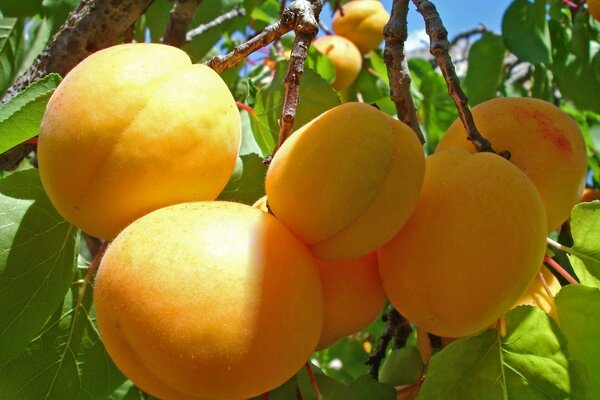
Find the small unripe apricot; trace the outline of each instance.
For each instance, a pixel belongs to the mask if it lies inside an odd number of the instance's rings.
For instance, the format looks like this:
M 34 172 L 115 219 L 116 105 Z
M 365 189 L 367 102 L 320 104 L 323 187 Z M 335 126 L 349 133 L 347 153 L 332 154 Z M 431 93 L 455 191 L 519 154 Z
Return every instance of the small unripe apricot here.
M 330 59 L 335 69 L 335 78 L 332 85 L 336 90 L 343 90 L 348 88 L 354 81 L 360 72 L 362 64 L 362 57 L 360 52 L 356 46 L 349 40 L 341 36 L 333 35 L 326 35 L 314 41 L 312 44 L 316 49 Z
M 323 289 L 324 313 L 323 328 L 317 350 L 327 348 L 343 337 L 357 332 L 366 327 L 379 316 L 386 302 L 386 297 L 379 276 L 376 253 L 372 253 L 357 259 L 334 262 L 317 261 Z
M 241 136 L 241 122 L 235 102 L 226 84 L 213 70 L 201 64 L 192 64 L 186 53 L 174 47 L 164 45 L 136 43 L 114 46 L 92 54 L 69 72 L 50 99 L 45 112 L 39 137 L 38 153 L 40 174 L 45 190 L 56 209 L 70 222 L 94 236 L 110 240 L 128 224 L 148 212 L 167 205 L 189 201 L 215 199 L 228 181 L 236 162 Z
M 530 284 L 542 262 L 546 245 L 546 221 L 543 204 L 537 191 L 525 174 L 505 159 L 492 153 L 471 154 L 461 149 L 448 149 L 427 158 L 425 182 L 417 206 L 398 234 L 378 251 L 380 275 L 388 298 L 401 314 L 421 328 L 436 335 L 446 337 L 459 337 L 474 334 L 488 326 L 509 310 Z
M 327 111 L 302 127 L 291 136 L 276 153 L 267 172 L 265 187 L 271 212 L 308 246 L 316 257 L 323 260 L 353 259 L 372 252 L 394 236 L 408 217 L 418 198 L 424 175 L 424 155 L 418 139 L 409 127 L 375 108 L 363 103 L 345 103 Z
M 335 12 L 332 22 L 332 29 L 336 34 L 347 38 L 354 43 L 361 53 L 367 53 L 378 48 L 384 39 L 383 32 L 384 26 L 389 21 L 390 16 L 378 0 L 354 0 L 342 5 L 343 17 L 339 10 Z
M 480 132 L 489 140 L 497 151 L 508 150 L 511 154 L 510 161 L 524 172 L 531 180 L 538 190 L 545 205 L 548 229 L 553 230 L 562 224 L 569 216 L 572 208 L 579 200 L 583 192 L 587 170 L 587 159 L 585 143 L 578 125 L 565 113 L 559 108 L 550 103 L 541 100 L 528 98 L 496 98 L 479 104 L 472 109 L 474 120 Z M 475 153 L 475 148 L 466 138 L 466 131 L 458 118 L 450 127 L 440 142 L 436 151 L 457 147 Z
M 98 325 L 103 343 L 114 362 L 124 374 L 145 391 L 156 397 L 167 400 L 220 400 L 243 399 L 255 396 L 279 386 L 296 373 L 315 350 L 322 329 L 323 313 L 322 289 L 316 263 L 307 248 L 272 216 L 246 205 L 216 201 L 178 204 L 157 210 L 139 219 L 121 232 L 108 248 L 100 265 L 94 292 Z
M 600 1 L 598 0 L 586 0 L 587 7 L 589 12 L 596 21 L 600 21 Z

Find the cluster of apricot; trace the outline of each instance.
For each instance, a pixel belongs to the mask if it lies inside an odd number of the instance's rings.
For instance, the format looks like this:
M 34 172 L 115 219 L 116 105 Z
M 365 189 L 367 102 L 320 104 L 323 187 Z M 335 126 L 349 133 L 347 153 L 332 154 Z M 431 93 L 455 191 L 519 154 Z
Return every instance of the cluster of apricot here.
M 556 107 L 542 101 L 523 99 L 495 99 L 473 109 L 476 123 L 497 148 L 511 150 L 511 161 L 490 153 L 475 153 L 458 121 L 450 129 L 434 155 L 426 158 L 411 128 L 375 108 L 361 103 L 345 103 L 324 113 L 295 132 L 275 154 L 265 179 L 266 197 L 253 206 L 215 200 L 233 171 L 240 143 L 240 118 L 226 84 L 210 68 L 191 64 L 185 52 L 158 44 L 129 44 L 98 51 L 70 72 L 50 99 L 42 124 L 38 150 L 41 179 L 52 202 L 65 218 L 88 233 L 112 241 L 103 258 L 95 282 L 94 295 L 98 326 L 106 349 L 118 367 L 145 391 L 164 400 L 243 400 L 275 388 L 293 375 L 316 349 L 321 349 L 371 323 L 388 299 L 403 314 L 425 331 L 448 337 L 471 335 L 486 328 L 514 305 L 532 282 L 544 256 L 546 231 L 563 221 L 581 194 L 586 170 L 585 148 L 578 127 Z
M 333 35 L 326 35 L 314 41 L 313 46 L 321 53 L 328 57 L 334 66 L 335 76 L 332 86 L 337 90 L 344 90 L 350 87 L 359 74 L 362 66 L 362 55 L 378 48 L 383 40 L 383 30 L 390 17 L 379 0 L 353 0 L 343 5 L 333 16 L 332 23 Z

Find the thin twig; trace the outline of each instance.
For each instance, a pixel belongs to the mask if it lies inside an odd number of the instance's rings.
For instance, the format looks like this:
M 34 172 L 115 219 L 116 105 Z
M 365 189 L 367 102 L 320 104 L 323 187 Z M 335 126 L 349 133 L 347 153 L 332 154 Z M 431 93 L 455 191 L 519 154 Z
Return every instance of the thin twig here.
M 479 26 L 470 30 L 465 31 L 458 34 L 450 41 L 450 47 L 452 47 L 456 45 L 459 41 L 465 39 L 469 39 L 470 37 L 478 34 L 482 34 L 489 31 L 485 25 L 481 24 Z
M 558 263 L 553 259 L 547 255 L 545 255 L 544 258 L 544 262 L 553 269 L 557 272 L 570 283 L 573 284 L 579 284 L 579 282 L 572 276 Z
M 456 74 L 449 52 L 450 43 L 447 38 L 448 35 L 434 4 L 427 0 L 412 0 L 416 6 L 418 11 L 424 18 L 426 27 L 426 31 L 430 39 L 430 51 L 440 69 L 448 87 L 448 91 L 454 102 L 458 111 L 459 116 L 467 133 L 467 139 L 473 143 L 478 152 L 495 152 L 490 142 L 480 134 L 475 125 L 474 120 L 468 105 L 468 98 L 464 93 L 460 86 L 460 82 Z M 509 156 L 506 152 L 503 156 Z
M 391 92 L 390 96 L 395 105 L 397 113 L 398 119 L 410 126 L 415 133 L 421 144 L 425 144 L 425 139 L 419 125 L 416 107 L 414 103 L 410 88 L 411 80 L 405 57 L 405 53 L 404 44 L 408 36 L 407 27 L 408 0 L 394 0 L 392 6 L 391 18 L 384 28 L 385 47 L 384 52 L 384 59 L 387 69 Z
M 318 17 L 322 8 L 322 0 L 313 0 L 309 2 L 296 0 L 292 5 L 295 3 L 303 3 L 300 13 L 300 20 L 294 29 L 296 34 L 291 53 L 287 72 L 284 80 L 285 88 L 285 92 L 278 139 L 274 152 L 276 152 L 289 136 L 292 132 L 297 107 L 299 100 L 299 91 L 300 79 L 304 72 L 304 65 L 310 45 L 318 32 Z
M 183 46 L 186 42 L 186 33 L 199 5 L 203 0 L 177 0 L 171 11 L 169 22 L 162 40 L 163 43 L 177 47 Z
M 322 395 L 319 388 L 314 375 L 312 369 L 309 362 L 308 361 L 305 363 L 305 367 L 307 371 L 311 384 L 317 400 L 322 400 Z
M 379 369 L 382 362 L 385 357 L 388 346 L 392 339 L 396 338 L 396 341 L 406 340 L 410 333 L 406 334 L 407 322 L 405 318 L 401 316 L 397 310 L 393 306 L 389 306 L 383 314 L 381 319 L 387 324 L 379 340 L 379 344 L 373 353 L 369 357 L 365 364 L 370 365 L 369 373 L 373 378 L 377 380 L 379 375 Z M 397 347 L 402 347 L 402 343 L 396 343 Z
M 185 36 L 187 42 L 189 42 L 198 36 L 226 22 L 236 18 L 240 16 L 244 16 L 246 13 L 245 9 L 241 7 L 237 7 L 219 16 L 206 24 L 202 24 L 195 28 L 187 32 Z

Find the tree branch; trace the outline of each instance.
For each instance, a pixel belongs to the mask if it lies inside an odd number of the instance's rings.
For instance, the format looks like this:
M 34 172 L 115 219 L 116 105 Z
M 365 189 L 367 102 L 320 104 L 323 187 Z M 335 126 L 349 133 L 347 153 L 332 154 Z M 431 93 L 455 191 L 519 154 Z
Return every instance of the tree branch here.
M 392 5 L 391 18 L 384 28 L 385 47 L 384 50 L 384 59 L 387 69 L 391 92 L 390 96 L 396 107 L 398 119 L 410 126 L 417 136 L 422 145 L 426 142 L 419 125 L 416 107 L 414 103 L 410 89 L 411 80 L 405 56 L 404 44 L 408 36 L 407 27 L 408 0 L 394 0 Z
M 468 99 L 460 87 L 460 82 L 456 74 L 449 52 L 450 44 L 447 38 L 448 34 L 436 9 L 433 3 L 427 0 L 412 0 L 416 6 L 418 11 L 424 18 L 426 27 L 426 31 L 430 39 L 430 50 L 446 81 L 448 87 L 448 91 L 454 102 L 458 111 L 459 117 L 465 128 L 467 133 L 467 139 L 472 142 L 479 152 L 494 152 L 491 143 L 480 134 L 476 127 L 470 110 L 468 106 Z
M 162 41 L 163 43 L 177 47 L 183 46 L 186 42 L 186 34 L 189 26 L 196 12 L 196 11 L 202 0 L 177 0 L 171 11 L 169 23 L 165 31 Z
M 220 16 L 209 22 L 205 24 L 200 25 L 192 30 L 188 31 L 185 38 L 187 42 L 209 30 L 214 28 L 222 24 L 239 16 L 243 16 L 246 14 L 245 9 L 240 7 L 241 8 L 234 8 Z

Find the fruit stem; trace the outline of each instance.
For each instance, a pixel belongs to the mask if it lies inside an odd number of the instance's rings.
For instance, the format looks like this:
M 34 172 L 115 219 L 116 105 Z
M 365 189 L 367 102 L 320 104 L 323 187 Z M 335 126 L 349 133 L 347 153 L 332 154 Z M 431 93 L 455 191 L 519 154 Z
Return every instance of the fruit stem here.
M 461 121 L 467 133 L 467 139 L 473 143 L 478 152 L 495 152 L 490 142 L 482 136 L 476 127 L 472 114 L 468 106 L 468 99 L 461 87 L 459 78 L 457 77 L 453 63 L 449 53 L 450 44 L 447 38 L 448 34 L 434 4 L 427 0 L 412 0 L 418 11 L 423 16 L 426 27 L 426 31 L 430 39 L 430 52 L 434 57 L 440 69 L 448 87 L 448 91 L 456 106 Z M 503 152 L 502 156 L 507 157 L 508 153 Z
M 266 393 L 263 393 L 261 397 L 262 399 L 263 400 L 269 400 L 269 392 L 264 392 Z
M 545 263 L 551 267 L 569 282 L 572 284 L 579 284 L 579 282 L 572 276 L 559 264 L 553 259 L 547 255 L 545 255 L 544 258 Z
M 568 247 L 563 245 L 556 241 L 550 238 L 547 238 L 547 243 L 556 248 L 560 250 L 565 252 L 570 253 L 572 252 L 572 249 Z
M 384 50 L 384 59 L 387 69 L 390 86 L 390 98 L 394 102 L 397 112 L 398 119 L 407 124 L 415 133 L 421 144 L 425 144 L 425 139 L 419 125 L 417 111 L 410 89 L 411 79 L 405 56 L 404 44 L 408 37 L 407 24 L 407 17 L 409 0 L 394 0 L 392 4 L 391 16 L 384 28 L 385 47 Z
M 544 277 L 542 271 L 538 272 L 537 277 L 540 281 L 546 292 L 549 297 L 553 298 L 554 296 L 547 282 Z
M 238 108 L 246 111 L 250 114 L 253 114 L 254 112 L 253 108 L 241 102 L 237 101 L 236 100 L 236 104 Z
M 310 380 L 315 394 L 317 399 L 318 400 L 322 400 L 322 396 L 319 388 L 314 375 L 309 361 L 305 362 L 305 367 L 307 371 Z
M 24 145 L 29 144 L 37 145 L 38 143 L 38 136 L 31 138 L 21 143 L 22 144 Z

